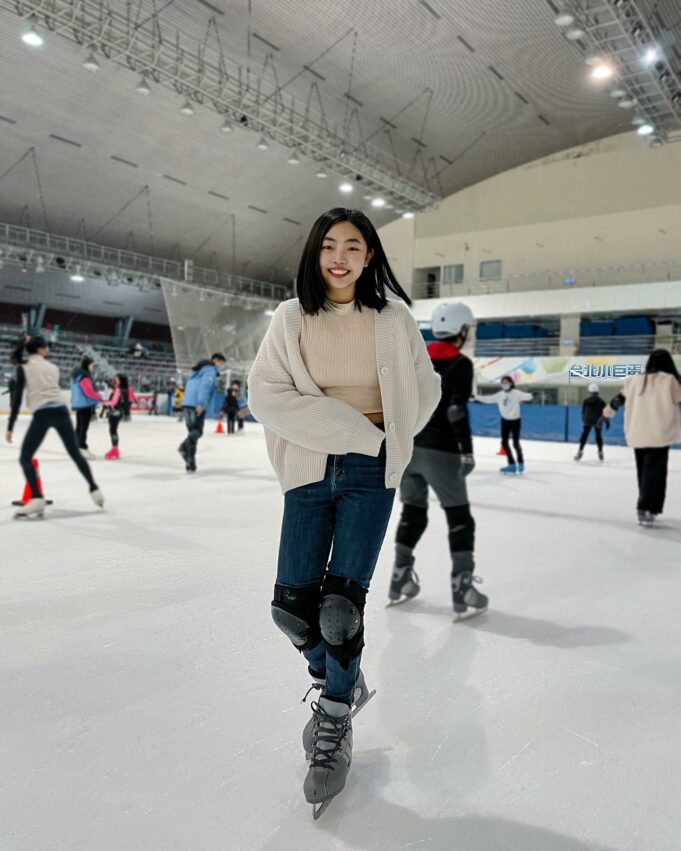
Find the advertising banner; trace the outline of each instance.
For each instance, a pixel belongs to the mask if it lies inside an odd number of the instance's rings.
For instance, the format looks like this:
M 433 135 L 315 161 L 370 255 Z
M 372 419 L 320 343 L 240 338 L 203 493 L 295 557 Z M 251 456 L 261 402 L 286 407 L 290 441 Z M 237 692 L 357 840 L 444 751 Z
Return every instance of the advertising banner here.
M 520 357 L 474 358 L 476 382 L 478 385 L 497 384 L 504 375 L 510 375 L 517 384 L 532 384 L 546 386 L 574 386 L 587 385 L 594 381 L 621 384 L 629 376 L 644 373 L 647 355 L 615 355 L 613 356 L 579 356 L 565 357 L 557 356 L 524 358 Z M 681 356 L 675 356 L 677 367 L 681 368 Z

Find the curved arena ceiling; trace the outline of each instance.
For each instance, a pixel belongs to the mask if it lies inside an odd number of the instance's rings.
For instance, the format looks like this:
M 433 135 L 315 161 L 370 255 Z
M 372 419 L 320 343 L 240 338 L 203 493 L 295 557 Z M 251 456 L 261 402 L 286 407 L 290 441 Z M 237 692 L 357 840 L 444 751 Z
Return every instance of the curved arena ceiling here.
M 0 220 L 168 258 L 193 258 L 197 264 L 277 282 L 290 280 L 309 225 L 322 210 L 340 204 L 365 207 L 380 227 L 410 205 L 403 192 L 412 193 L 417 208 L 495 174 L 551 153 L 628 129 L 632 120 L 604 90 L 588 81 L 582 54 L 553 23 L 558 6 L 545 0 L 347 0 L 343 4 L 330 0 L 145 0 L 130 5 L 121 0 L 33 0 L 16 3 L 0 0 Z M 32 13 L 45 42 L 39 49 L 26 48 L 21 39 Z M 651 3 L 672 35 L 675 1 Z M 351 195 L 341 195 L 338 184 L 357 170 L 364 176 Z M 373 209 L 369 198 L 386 195 L 392 209 Z M 92 53 L 99 67 L 95 74 L 82 66 Z M 136 90 L 143 77 L 152 94 L 143 97 Z M 263 124 L 258 117 L 273 105 L 277 108 Z M 264 131 L 268 149 L 255 147 Z M 194 115 L 179 111 L 189 99 Z M 221 133 L 224 120 L 234 130 Z

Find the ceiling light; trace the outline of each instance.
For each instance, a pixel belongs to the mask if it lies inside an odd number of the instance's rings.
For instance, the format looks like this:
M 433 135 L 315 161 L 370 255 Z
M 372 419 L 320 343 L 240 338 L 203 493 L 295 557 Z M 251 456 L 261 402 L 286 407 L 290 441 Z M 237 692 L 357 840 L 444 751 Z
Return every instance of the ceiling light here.
M 378 197 L 373 199 L 371 203 L 373 207 L 377 208 L 381 208 L 385 206 L 387 202 L 382 198 Z
M 233 130 L 233 126 L 230 121 L 226 118 L 222 125 L 220 129 L 222 133 L 231 133 Z
M 36 260 L 36 264 L 35 273 L 45 273 L 45 262 L 44 257 L 40 256 Z
M 367 195 L 362 196 L 364 201 L 371 201 L 373 197 L 373 196 L 369 194 L 365 194 Z
M 654 64 L 660 57 L 660 53 L 657 47 L 652 47 L 647 50 L 644 55 L 643 59 L 643 63 L 648 66 Z
M 578 27 L 572 27 L 566 31 L 565 36 L 568 40 L 575 41 L 579 40 L 585 36 L 585 31 Z
M 316 175 L 316 177 L 322 179 L 326 178 L 329 176 L 328 175 L 323 167 L 321 167 L 317 170 Z
M 27 45 L 33 47 L 39 47 L 44 44 L 44 40 L 33 23 L 30 28 L 23 33 L 21 37 L 23 42 Z
M 407 211 L 402 214 L 402 218 L 409 219 L 413 219 L 415 216 L 414 212 L 408 211 Z
M 636 99 L 632 97 L 626 97 L 621 99 L 618 103 L 619 108 L 628 109 L 633 108 L 637 103 Z
M 660 137 L 654 137 L 650 140 L 649 147 L 652 149 L 658 149 L 662 147 L 664 143 Z
M 648 123 L 644 123 L 638 127 L 637 131 L 638 135 L 643 136 L 648 136 L 653 134 L 655 129 L 652 125 Z
M 603 57 L 597 53 L 591 52 L 586 55 L 584 60 L 586 65 L 591 67 L 592 66 L 599 64 L 603 62 Z
M 394 209 L 394 205 L 389 203 L 385 205 L 386 210 L 392 210 Z
M 559 27 L 567 27 L 571 26 L 574 22 L 574 16 L 571 14 L 566 12 L 562 12 L 554 19 L 554 23 Z
M 83 282 L 85 279 L 81 272 L 81 268 L 80 265 L 76 265 L 74 273 L 70 275 L 70 281 L 78 283 Z
M 193 106 L 189 100 L 186 100 L 182 106 L 181 105 L 180 111 L 183 115 L 190 116 L 194 115 L 195 111 Z
M 269 144 L 264 136 L 261 136 L 256 146 L 257 150 L 266 150 L 269 148 Z
M 614 70 L 611 65 L 603 63 L 594 66 L 591 72 L 592 79 L 599 80 L 603 80 L 608 79 L 613 76 Z
M 646 119 L 640 116 L 635 116 L 632 120 L 632 124 L 635 126 L 640 126 L 646 123 Z
M 349 182 L 344 182 L 339 186 L 339 190 L 344 193 L 349 193 L 353 191 L 353 187 L 351 183 Z
M 100 64 L 92 51 L 87 58 L 83 61 L 82 67 L 90 72 L 95 73 L 100 69 Z
M 616 88 L 609 92 L 610 96 L 614 98 L 622 98 L 626 96 L 626 91 L 621 88 Z
M 300 160 L 295 150 L 290 154 L 290 155 L 287 160 L 288 164 L 294 165 L 298 165 L 300 164 Z
M 272 317 L 274 316 L 275 312 L 275 311 L 270 309 L 265 311 L 265 316 Z
M 145 97 L 151 95 L 151 89 L 144 77 L 143 76 L 135 88 L 135 91 L 139 94 Z

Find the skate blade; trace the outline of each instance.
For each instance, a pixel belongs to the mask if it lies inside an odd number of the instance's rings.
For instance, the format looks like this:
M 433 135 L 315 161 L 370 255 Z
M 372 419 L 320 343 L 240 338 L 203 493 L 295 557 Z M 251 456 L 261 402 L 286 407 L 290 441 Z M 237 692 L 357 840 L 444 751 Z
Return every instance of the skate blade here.
M 389 609 L 396 606 L 400 606 L 407 602 L 414 600 L 418 595 L 418 591 L 416 594 L 410 595 L 404 595 L 400 598 L 396 600 L 390 600 L 384 608 Z
M 466 621 L 488 612 L 488 607 L 485 607 L 481 609 L 473 609 L 469 611 L 461 613 L 456 613 L 454 620 L 455 623 Z
M 362 702 L 356 704 L 354 709 L 351 713 L 351 718 L 355 719 L 354 718 L 361 710 L 376 694 L 376 690 L 374 688 Z
M 29 514 L 24 513 L 20 512 L 16 512 L 14 515 L 14 519 L 44 519 L 44 513 L 43 511 L 37 512 Z
M 333 799 L 329 798 L 320 804 L 313 804 L 313 820 L 316 821 L 320 818 L 327 809 Z

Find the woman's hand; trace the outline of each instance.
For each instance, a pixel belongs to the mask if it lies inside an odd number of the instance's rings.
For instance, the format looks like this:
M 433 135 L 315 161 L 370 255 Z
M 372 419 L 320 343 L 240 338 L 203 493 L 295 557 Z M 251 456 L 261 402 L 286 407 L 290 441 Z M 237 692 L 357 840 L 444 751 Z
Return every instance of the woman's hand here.
M 8 430 L 5 435 L 6 442 L 10 444 L 12 443 L 12 432 Z
M 603 416 L 607 418 L 611 418 L 615 416 L 616 414 L 616 410 L 609 405 L 606 405 L 606 406 L 603 411 Z

